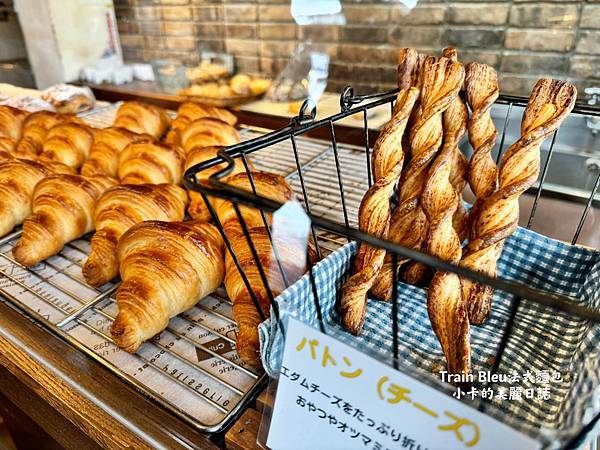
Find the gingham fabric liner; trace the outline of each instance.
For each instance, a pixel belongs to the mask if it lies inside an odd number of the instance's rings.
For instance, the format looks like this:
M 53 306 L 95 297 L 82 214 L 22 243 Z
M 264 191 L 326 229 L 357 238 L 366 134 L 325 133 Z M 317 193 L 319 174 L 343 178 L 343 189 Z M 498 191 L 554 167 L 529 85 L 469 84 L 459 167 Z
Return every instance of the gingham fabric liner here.
M 493 401 L 501 413 L 505 412 L 516 427 L 532 432 L 542 427 L 562 431 L 565 436 L 580 428 L 587 406 L 599 396 L 599 362 L 600 327 L 524 300 L 519 308 L 513 329 L 498 373 L 510 373 L 514 370 L 521 374 L 526 370 L 557 370 L 563 374 L 564 382 L 551 384 L 551 400 Z M 600 306 L 600 252 L 565 244 L 520 227 L 506 242 L 498 267 L 499 276 L 552 292 L 570 295 L 589 305 Z M 368 304 L 366 321 L 361 335 L 356 337 L 342 331 L 334 307 L 341 286 L 347 278 L 357 246 L 351 242 L 317 264 L 313 269 L 326 331 L 389 363 L 392 359 L 391 320 L 391 304 L 371 300 Z M 426 291 L 410 285 L 399 283 L 399 359 L 402 367 L 431 378 L 434 364 L 443 364 L 443 353 L 430 325 L 426 309 Z M 489 370 L 508 319 L 511 295 L 495 291 L 492 312 L 485 325 L 471 327 L 473 371 Z M 290 315 L 316 327 L 318 323 L 309 278 L 307 274 L 287 289 L 276 299 L 284 315 Z M 271 377 L 277 373 L 281 362 L 283 339 L 275 320 L 266 320 L 259 328 L 263 365 Z M 531 387 L 527 382 L 521 382 L 523 388 Z

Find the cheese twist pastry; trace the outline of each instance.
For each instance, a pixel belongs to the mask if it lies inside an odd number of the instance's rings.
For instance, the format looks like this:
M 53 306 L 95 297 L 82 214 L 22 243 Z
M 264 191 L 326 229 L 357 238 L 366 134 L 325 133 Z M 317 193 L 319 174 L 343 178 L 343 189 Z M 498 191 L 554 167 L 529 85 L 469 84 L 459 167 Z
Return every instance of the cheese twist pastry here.
M 89 154 L 88 159 L 81 168 L 81 174 L 85 176 L 107 176 L 116 178 L 118 174 L 119 155 L 129 143 L 152 141 L 152 136 L 145 134 L 138 134 L 130 131 L 124 128 L 114 127 L 109 127 L 96 132 Z
M 118 176 L 122 184 L 159 184 L 163 183 L 172 184 L 181 184 L 183 174 L 184 156 L 182 148 L 157 141 L 143 141 L 129 144 L 119 155 L 119 161 Z
M 381 238 L 387 238 L 391 214 L 390 200 L 401 174 L 404 160 L 404 153 L 402 147 L 402 141 L 405 129 L 413 107 L 419 95 L 419 90 L 415 88 L 410 88 L 399 92 L 395 108 L 395 113 L 391 120 L 383 127 L 374 146 L 373 155 L 373 165 L 375 182 L 366 193 L 361 202 L 359 210 L 359 226 L 360 230 Z M 355 260 L 353 274 L 346 283 L 343 288 L 340 306 L 343 327 L 352 333 L 358 335 L 362 328 L 365 318 L 367 294 L 383 264 L 386 250 L 361 243 Z
M 443 146 L 429 169 L 424 185 L 420 201 L 429 226 L 422 248 L 428 253 L 446 260 L 458 263 L 462 252 L 461 247 L 462 240 L 455 228 L 457 221 L 461 221 L 458 225 L 460 231 L 464 232 L 465 228 L 464 220 L 466 216 L 464 208 L 460 199 L 460 191 L 456 188 L 464 188 L 464 183 L 459 178 L 464 167 L 460 167 L 462 159 L 457 154 L 462 154 L 458 146 L 460 140 L 466 131 L 468 112 L 463 100 L 458 95 L 442 115 L 443 135 Z M 431 271 L 429 267 L 421 263 L 414 262 L 407 268 L 407 275 L 410 282 L 416 284 L 426 279 Z M 456 48 L 444 48 L 443 56 L 458 64 Z M 464 67 L 462 80 L 460 84 L 462 87 L 464 79 Z
M 421 194 L 426 180 L 428 170 L 442 142 L 443 134 L 442 114 L 457 98 L 464 76 L 464 69 L 460 64 L 443 57 L 426 57 L 421 72 L 420 109 L 410 132 L 411 159 L 403 172 L 400 182 L 398 206 L 393 212 L 388 235 L 389 239 L 405 247 L 420 248 L 426 237 L 428 228 L 427 220 L 420 201 Z M 393 271 L 391 261 L 383 267 L 371 290 L 374 296 L 381 299 L 389 299 L 392 291 Z
M 521 124 L 521 137 L 507 150 L 502 159 L 499 175 L 499 189 L 483 200 L 472 220 L 474 237 L 469 243 L 464 253 L 461 263 L 464 267 L 492 276 L 496 275 L 496 263 L 502 250 L 505 239 L 511 235 L 518 226 L 519 214 L 519 197 L 534 184 L 538 177 L 540 164 L 540 149 L 542 142 L 558 128 L 564 119 L 573 109 L 577 94 L 575 86 L 563 81 L 548 79 L 540 79 L 533 88 Z M 493 291 L 491 287 L 481 285 L 465 279 L 462 283 L 463 287 L 463 294 L 468 301 L 470 322 L 478 324 L 485 321 L 489 313 Z
M 37 183 L 52 173 L 74 173 L 73 169 L 58 163 L 41 163 L 28 160 L 14 159 L 0 164 L 0 237 L 5 236 L 16 226 L 21 224 L 31 213 L 33 192 Z
M 497 139 L 498 133 L 491 117 L 491 108 L 499 95 L 497 75 L 494 69 L 488 65 L 477 63 L 469 63 L 466 67 L 465 85 L 468 103 L 472 111 L 468 124 L 468 136 L 473 152 L 469 165 L 469 184 L 476 198 L 471 217 L 476 217 L 479 205 L 497 189 L 498 179 L 498 171 L 491 153 Z M 471 232 L 471 239 L 478 239 Z
M 59 162 L 77 169 L 87 160 L 94 137 L 94 133 L 88 126 L 74 123 L 64 123 L 55 126 L 48 131 L 42 148 L 42 152 L 39 157 L 41 160 L 45 160 Z
M 119 310 L 111 328 L 111 334 L 116 344 L 127 352 L 134 353 L 142 343 L 165 329 L 168 325 L 169 319 L 194 306 L 199 300 L 215 291 L 223 281 L 224 269 L 223 256 L 223 240 L 216 227 L 208 223 L 199 221 L 177 222 L 146 221 L 136 225 L 124 234 L 118 243 L 118 256 L 122 281 L 116 293 L 116 301 Z
M 186 191 L 180 187 L 169 184 L 141 184 L 139 185 L 120 185 L 106 191 L 97 202 L 95 210 L 94 221 L 96 231 L 91 240 L 91 251 L 83 267 L 83 274 L 87 282 L 93 286 L 100 286 L 115 278 L 118 274 L 117 243 L 121 236 L 134 225 L 141 222 L 150 220 L 171 221 L 180 221 L 184 219 L 185 209 L 188 200 Z
M 33 193 L 32 208 L 32 214 L 24 221 L 23 230 L 21 237 L 13 249 L 13 255 L 16 261 L 25 266 L 30 267 L 59 252 L 65 244 L 80 237 L 94 229 L 93 214 L 96 201 L 105 190 L 115 185 L 117 180 L 105 177 L 94 177 L 88 178 L 76 175 L 61 174 L 49 176 L 37 184 Z
M 459 265 L 494 276 L 496 271 L 496 262 L 501 252 L 504 240 L 517 228 L 519 215 L 518 198 L 536 181 L 539 170 L 541 144 L 560 124 L 573 108 L 577 92 L 573 85 L 558 80 L 541 79 L 536 84 L 530 96 L 521 125 L 521 137 L 507 151 L 503 158 L 499 176 L 500 188 L 484 200 L 475 217 L 475 230 L 482 237 L 469 243 Z M 469 323 L 483 323 L 489 312 L 492 290 L 451 273 L 437 272 L 434 276 L 428 292 L 428 311 L 432 326 L 441 344 L 447 363 L 447 370 L 451 373 L 470 373 L 471 355 Z

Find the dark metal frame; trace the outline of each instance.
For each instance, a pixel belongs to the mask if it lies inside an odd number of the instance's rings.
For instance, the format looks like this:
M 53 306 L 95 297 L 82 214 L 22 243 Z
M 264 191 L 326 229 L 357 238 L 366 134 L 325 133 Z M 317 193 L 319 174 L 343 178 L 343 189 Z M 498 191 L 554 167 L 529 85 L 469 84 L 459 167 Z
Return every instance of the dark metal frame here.
M 199 192 L 205 201 L 261 317 L 264 316 L 247 278 L 216 214 L 208 200 L 209 195 L 232 201 L 242 229 L 256 262 L 261 279 L 268 293 L 275 319 L 283 331 L 278 307 L 244 220 L 239 209 L 240 204 L 260 209 L 270 239 L 272 235 L 264 212 L 275 212 L 282 204 L 256 194 L 256 190 L 247 160 L 248 155 L 285 140 L 290 140 L 304 201 L 304 206 L 312 224 L 312 234 L 319 256 L 321 255 L 316 228 L 356 241 L 384 249 L 391 254 L 394 268 L 398 266 L 398 258 L 408 258 L 442 271 L 452 272 L 456 274 L 514 295 L 507 327 L 503 334 L 492 371 L 497 371 L 503 356 L 521 300 L 525 298 L 539 304 L 559 310 L 576 317 L 600 323 L 600 310 L 578 304 L 569 296 L 552 293 L 530 287 L 524 284 L 504 279 L 490 277 L 447 262 L 419 251 L 403 247 L 390 241 L 378 238 L 351 227 L 349 223 L 334 124 L 345 117 L 359 113 L 363 114 L 364 138 L 368 184 L 372 185 L 371 159 L 367 110 L 382 105 L 389 104 L 392 111 L 398 90 L 363 96 L 356 95 L 351 87 L 346 87 L 340 97 L 341 113 L 316 121 L 316 107 L 308 101 L 304 102 L 298 116 L 293 118 L 287 126 L 251 140 L 225 148 L 219 152 L 217 157 L 187 169 L 184 178 L 186 188 Z M 329 128 L 338 184 L 345 223 L 338 223 L 311 213 L 310 193 L 306 189 L 296 138 L 319 128 Z M 233 170 L 235 158 L 242 158 L 252 188 L 251 192 L 232 187 L 222 180 Z M 397 282 L 398 272 L 394 270 L 392 313 L 393 366 L 398 369 L 398 324 L 397 320 L 398 302 Z M 553 136 L 546 160 L 541 170 L 541 176 L 527 225 L 528 230 L 535 216 L 556 141 L 558 130 Z M 497 103 L 508 105 L 506 117 L 500 141 L 499 159 L 505 146 L 506 128 L 513 106 L 526 106 L 527 98 L 500 96 Z M 600 173 L 595 182 L 571 242 L 576 244 L 600 183 Z M 321 332 L 326 332 L 323 322 L 314 275 L 311 267 L 308 271 Z M 199 172 L 224 163 L 228 166 L 210 176 L 208 182 L 199 183 L 195 177 Z M 566 446 L 571 449 L 593 427 L 600 418 L 600 413 Z M 600 117 L 600 111 L 577 105 L 573 112 L 586 115 Z M 274 245 L 271 246 L 287 287 L 287 281 Z

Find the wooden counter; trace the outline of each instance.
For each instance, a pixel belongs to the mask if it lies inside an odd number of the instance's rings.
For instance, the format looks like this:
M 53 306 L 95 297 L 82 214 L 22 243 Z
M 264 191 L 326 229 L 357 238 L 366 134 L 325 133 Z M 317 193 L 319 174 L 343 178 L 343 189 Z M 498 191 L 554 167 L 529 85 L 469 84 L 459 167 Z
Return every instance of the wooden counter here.
M 5 304 L 0 303 L 0 405 L 8 403 L 26 415 L 59 444 L 66 448 L 126 448 L 165 448 L 174 449 L 195 448 L 210 449 L 222 447 L 223 435 L 208 436 L 198 432 L 122 382 L 109 371 L 59 338 L 34 323 Z

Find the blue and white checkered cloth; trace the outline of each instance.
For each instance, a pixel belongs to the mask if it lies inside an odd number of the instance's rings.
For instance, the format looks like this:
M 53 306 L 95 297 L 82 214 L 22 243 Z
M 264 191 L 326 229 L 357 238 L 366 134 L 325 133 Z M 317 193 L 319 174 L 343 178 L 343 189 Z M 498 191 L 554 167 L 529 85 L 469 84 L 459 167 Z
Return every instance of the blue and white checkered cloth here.
M 527 300 L 522 300 L 498 373 L 505 374 L 544 370 L 561 372 L 563 381 L 550 384 L 550 400 L 535 399 L 509 400 L 493 400 L 495 415 L 517 428 L 532 434 L 543 434 L 545 430 L 555 430 L 552 439 L 572 437 L 600 400 L 600 326 L 570 316 Z M 499 277 L 521 282 L 539 289 L 569 295 L 590 306 L 600 307 L 600 252 L 563 243 L 520 227 L 506 242 L 498 267 Z M 391 303 L 369 300 L 363 332 L 357 338 L 343 331 L 334 307 L 342 286 L 349 275 L 357 245 L 350 242 L 313 267 L 326 332 L 389 364 L 392 360 L 392 318 Z M 398 308 L 400 369 L 422 379 L 437 379 L 432 369 L 444 364 L 443 353 L 430 325 L 426 307 L 426 290 L 400 282 Z M 484 326 L 471 326 L 472 359 L 473 371 L 489 371 L 496 355 L 499 343 L 510 313 L 512 295 L 496 290 L 491 314 Z M 315 327 L 319 327 L 310 281 L 307 274 L 276 298 L 283 316 L 289 315 Z M 268 320 L 259 326 L 262 362 L 267 372 L 273 376 L 279 371 L 284 339 L 274 320 Z M 521 381 L 517 384 L 524 389 L 540 386 Z

